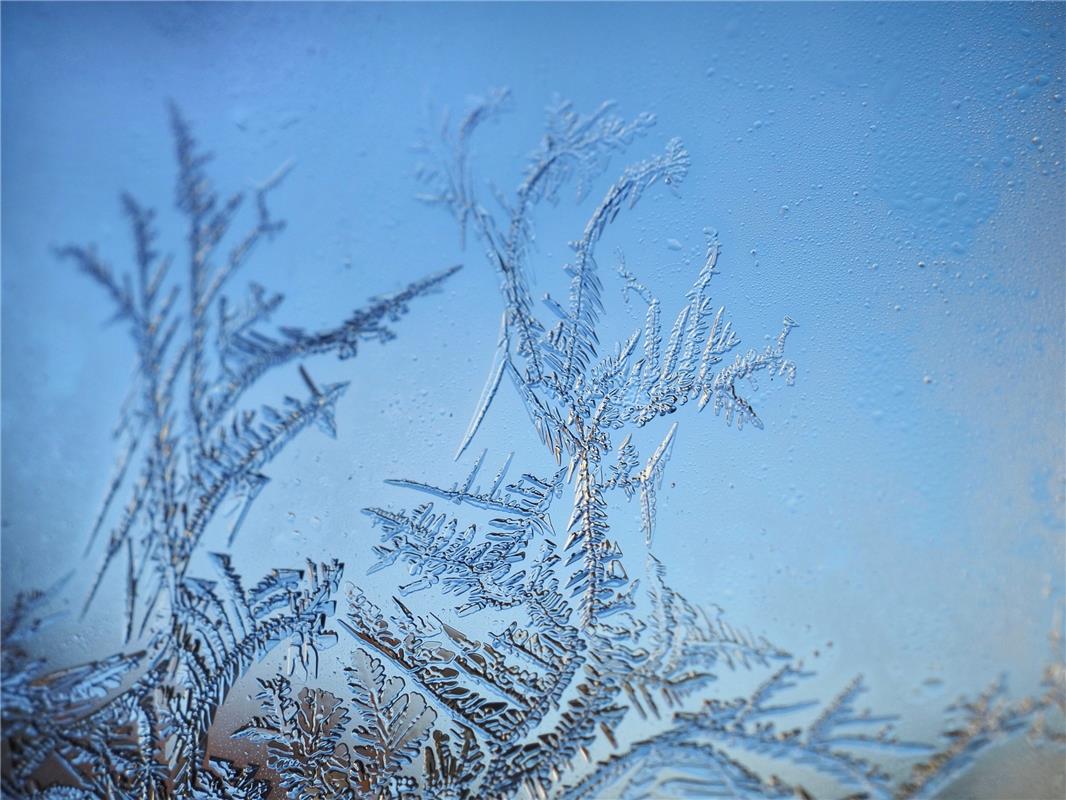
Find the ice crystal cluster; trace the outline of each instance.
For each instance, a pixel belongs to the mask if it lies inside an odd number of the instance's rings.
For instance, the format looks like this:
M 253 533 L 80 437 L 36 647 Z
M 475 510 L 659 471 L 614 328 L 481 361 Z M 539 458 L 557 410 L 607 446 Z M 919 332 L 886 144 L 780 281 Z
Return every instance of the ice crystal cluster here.
M 792 384 L 797 370 L 786 354 L 790 317 L 763 348 L 747 349 L 710 291 L 721 251 L 714 235 L 674 315 L 620 262 L 620 288 L 641 302 L 643 323 L 613 347 L 603 343 L 604 279 L 615 279 L 600 263 L 600 241 L 647 193 L 680 186 L 690 166 L 680 140 L 620 170 L 570 242 L 567 298 L 534 297 L 528 278 L 537 208 L 574 184 L 582 200 L 618 155 L 649 132 L 651 114 L 625 120 L 607 102 L 588 115 L 558 102 L 514 192 L 484 205 L 471 162 L 471 141 L 481 124 L 503 111 L 510 98 L 501 90 L 478 102 L 425 150 L 423 199 L 453 215 L 462 237 L 478 242 L 499 280 L 502 317 L 493 366 L 456 458 L 468 452 L 500 392 L 515 392 L 556 468 L 541 475 L 504 460 L 492 473 L 482 452 L 465 478 L 447 487 L 419 475 L 387 481 L 421 499 L 410 508 L 365 507 L 378 543 L 327 563 L 276 570 L 248 589 L 229 553 L 210 553 L 214 578 L 192 577 L 186 569 L 220 510 L 231 512 L 229 547 L 268 477 L 270 461 L 308 426 L 335 434 L 334 410 L 345 384 L 317 385 L 301 362 L 329 352 L 348 359 L 367 340 L 386 341 L 410 303 L 440 285 L 453 270 L 432 275 L 391 296 L 376 299 L 332 330 L 262 329 L 282 298 L 253 283 L 240 303 L 225 291 L 254 248 L 282 229 L 266 204 L 283 171 L 255 190 L 250 230 L 221 252 L 244 198 L 221 200 L 208 183 L 203 157 L 180 115 L 172 113 L 179 169 L 177 204 L 187 221 L 188 262 L 184 280 L 171 279 L 171 259 L 158 255 L 152 212 L 124 197 L 137 254 L 132 270 L 117 275 L 91 248 L 68 247 L 60 253 L 109 293 L 137 348 L 137 376 L 118 426 L 120 457 L 91 536 L 109 529 L 96 587 L 106 575 L 125 574 L 127 652 L 57 672 L 30 654 L 29 640 L 47 620 L 47 603 L 60 588 L 22 595 L 5 613 L 3 632 L 4 794 L 14 797 L 83 798 L 503 798 L 798 797 L 931 798 L 987 747 L 1022 731 L 1043 742 L 1058 739 L 1048 713 L 1063 706 L 1063 671 L 1049 669 L 1046 695 L 1019 703 L 1006 702 L 1001 685 L 956 706 L 944 742 L 927 745 L 899 740 L 892 717 L 863 708 L 861 676 L 824 702 L 812 701 L 804 686 L 812 674 L 781 648 L 731 626 L 720 610 L 700 608 L 672 589 L 655 551 L 656 506 L 680 416 L 707 408 L 729 425 L 762 427 L 753 399 L 759 378 Z M 260 711 L 233 734 L 259 747 L 260 764 L 223 759 L 207 734 L 236 681 L 283 643 L 288 649 L 287 671 L 258 678 Z M 300 373 L 304 395 L 255 412 L 242 409 L 242 397 L 263 375 L 289 366 Z M 370 597 L 351 582 L 342 611 L 335 610 L 344 559 L 370 572 L 395 571 L 394 597 Z M 320 653 L 341 639 L 346 687 L 339 695 L 316 684 Z M 751 688 L 734 697 L 716 688 L 725 671 L 749 673 Z

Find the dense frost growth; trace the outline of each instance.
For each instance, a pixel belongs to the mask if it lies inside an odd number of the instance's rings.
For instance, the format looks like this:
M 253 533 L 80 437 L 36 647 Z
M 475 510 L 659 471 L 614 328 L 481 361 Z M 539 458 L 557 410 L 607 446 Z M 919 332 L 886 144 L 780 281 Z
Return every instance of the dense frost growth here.
M 50 672 L 23 648 L 47 619 L 42 610 L 59 587 L 22 596 L 4 613 L 3 642 L 4 792 L 12 796 L 35 795 L 38 773 L 62 771 L 77 779 L 76 788 L 49 788 L 46 797 L 265 797 L 268 784 L 254 779 L 255 770 L 208 757 L 207 732 L 235 681 L 281 643 L 289 647 L 289 672 L 315 673 L 320 652 L 338 639 L 328 626 L 343 568 L 339 561 L 275 570 L 247 589 L 229 554 L 210 553 L 217 574 L 211 581 L 188 573 L 188 566 L 213 521 L 228 513 L 231 546 L 251 505 L 267 483 L 270 462 L 309 426 L 336 435 L 335 406 L 348 384 L 317 385 L 300 361 L 325 353 L 351 359 L 363 342 L 387 342 L 412 301 L 438 287 L 456 268 L 429 276 L 392 295 L 374 298 L 334 328 L 312 332 L 290 327 L 270 332 L 264 327 L 284 299 L 253 282 L 240 300 L 226 294 L 230 284 L 256 248 L 279 233 L 285 224 L 271 215 L 267 199 L 289 171 L 284 167 L 247 197 L 241 192 L 224 199 L 213 189 L 205 169 L 210 156 L 200 150 L 183 116 L 170 110 L 178 164 L 177 205 L 186 222 L 187 265 L 177 278 L 172 257 L 160 255 L 153 213 L 126 194 L 121 201 L 134 240 L 133 268 L 117 272 L 91 247 L 68 246 L 58 252 L 111 296 L 117 319 L 127 324 L 136 352 L 136 373 L 114 434 L 120 451 L 100 510 L 90 528 L 89 551 L 103 529 L 110 530 L 86 607 L 105 580 L 125 581 L 125 639 L 142 647 L 76 668 Z M 304 394 L 258 410 L 241 408 L 242 399 L 265 375 L 287 367 L 300 376 Z M 235 229 L 242 206 L 252 205 L 252 221 L 242 232 Z
M 365 508 L 380 538 L 371 552 L 335 555 L 366 560 L 370 571 L 405 569 L 392 598 L 375 598 L 351 584 L 343 612 L 333 617 L 342 566 L 337 562 L 276 571 L 248 590 L 227 554 L 212 555 L 218 574 L 212 582 L 186 575 L 186 565 L 224 501 L 237 501 L 231 539 L 266 480 L 268 461 L 312 423 L 332 435 L 340 385 L 318 386 L 301 366 L 305 396 L 255 414 L 237 410 L 242 394 L 268 371 L 321 352 L 352 356 L 359 341 L 390 338 L 387 325 L 449 274 L 439 273 L 366 307 L 333 330 L 259 332 L 281 299 L 254 285 L 243 305 L 225 302 L 221 290 L 255 245 L 278 231 L 265 202 L 280 175 L 256 191 L 254 227 L 225 256 L 215 253 L 241 202 L 217 200 L 185 122 L 173 115 L 180 170 L 178 201 L 190 224 L 186 313 L 178 320 L 178 288 L 167 288 L 168 260 L 156 255 L 151 213 L 125 200 L 139 254 L 132 274 L 117 277 L 90 248 L 68 248 L 63 253 L 109 292 L 138 345 L 138 379 L 119 425 L 120 459 L 94 532 L 111 525 L 101 576 L 121 557 L 126 564 L 127 637 L 145 647 L 60 673 L 29 657 L 24 643 L 45 621 L 46 592 L 24 596 L 4 620 L 3 716 L 8 763 L 3 786 L 12 796 L 71 797 L 511 798 L 811 797 L 888 798 L 931 797 L 986 748 L 1020 732 L 1051 742 L 1063 703 L 1062 668 L 1049 670 L 1045 696 L 1008 704 L 998 683 L 976 700 L 959 701 L 942 745 L 903 742 L 893 731 L 894 717 L 863 708 L 864 679 L 857 677 L 824 702 L 809 698 L 810 672 L 778 646 L 733 627 L 720 610 L 700 608 L 672 589 L 655 550 L 656 507 L 680 416 L 708 407 L 728 425 L 762 427 L 754 399 L 759 377 L 793 383 L 797 370 L 785 353 L 794 322 L 787 317 L 763 349 L 747 349 L 710 292 L 721 250 L 713 235 L 673 318 L 622 261 L 620 290 L 643 305 L 643 324 L 614 346 L 603 342 L 604 287 L 597 249 L 606 232 L 647 194 L 683 182 L 690 158 L 680 140 L 620 170 L 571 242 L 568 297 L 534 299 L 527 276 L 537 206 L 575 181 L 580 201 L 618 154 L 649 131 L 653 117 L 620 118 L 609 103 L 584 116 L 565 102 L 550 108 L 546 130 L 513 194 L 483 205 L 469 147 L 480 124 L 504 110 L 507 92 L 494 92 L 427 148 L 425 200 L 443 207 L 482 246 L 500 281 L 502 317 L 494 364 L 456 458 L 468 451 L 500 392 L 515 391 L 557 468 L 541 475 L 505 461 L 493 474 L 482 452 L 465 478 L 446 488 L 418 474 L 389 481 L 423 498 L 411 509 Z M 266 762 L 258 767 L 213 757 L 207 730 L 235 680 L 283 641 L 291 648 L 288 672 L 259 679 L 261 711 L 234 735 L 260 743 Z M 346 689 L 339 694 L 313 685 L 318 656 L 344 636 Z M 725 672 L 749 673 L 751 689 L 736 697 L 716 688 Z M 39 786 L 45 767 L 66 766 L 69 786 Z M 640 511 L 620 516 L 613 498 L 636 500 Z M 109 507 L 123 490 L 130 499 L 117 516 Z M 641 551 L 622 553 L 622 538 Z

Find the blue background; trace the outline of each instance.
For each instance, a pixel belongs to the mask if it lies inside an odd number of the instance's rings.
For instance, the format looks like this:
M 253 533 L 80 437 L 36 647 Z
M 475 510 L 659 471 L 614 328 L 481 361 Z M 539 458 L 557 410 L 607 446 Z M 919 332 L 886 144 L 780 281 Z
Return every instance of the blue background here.
M 3 5 L 3 598 L 73 569 L 70 608 L 78 608 L 103 554 L 81 555 L 115 452 L 108 436 L 132 373 L 133 352 L 97 288 L 51 255 L 57 244 L 94 242 L 117 267 L 132 251 L 116 200 L 121 189 L 158 208 L 167 250 L 181 248 L 180 222 L 172 207 L 174 167 L 164 101 L 172 97 L 216 158 L 210 172 L 221 189 L 243 188 L 291 157 L 297 166 L 273 200 L 289 227 L 277 243 L 257 252 L 244 276 L 287 294 L 280 323 L 332 325 L 365 299 L 455 262 L 466 265 L 441 294 L 418 301 L 393 343 L 365 348 L 355 361 L 314 363 L 315 379 L 353 381 L 338 410 L 338 441 L 310 432 L 269 468 L 271 479 L 233 548 L 235 563 L 248 575 L 334 554 L 348 563 L 347 577 L 386 597 L 395 573 L 361 578 L 376 538 L 360 508 L 418 502 L 381 481 L 398 476 L 448 485 L 463 477 L 480 447 L 529 471 L 551 467 L 517 401 L 505 390 L 473 450 L 456 465 L 451 458 L 488 371 L 501 307 L 496 278 L 474 242 L 462 251 L 451 219 L 416 202 L 419 131 L 433 133 L 445 106 L 460 114 L 468 97 L 502 85 L 513 90 L 513 110 L 478 135 L 475 174 L 503 190 L 518 185 L 525 156 L 541 138 L 544 105 L 558 92 L 586 111 L 611 98 L 625 117 L 651 110 L 659 124 L 628 151 L 635 161 L 679 135 L 692 154 L 692 169 L 678 196 L 655 190 L 612 228 L 600 252 L 623 248 L 629 267 L 675 312 L 701 260 L 704 227 L 716 230 L 724 247 L 713 289 L 748 345 L 761 346 L 786 313 L 799 322 L 788 345 L 800 371 L 795 388 L 766 383 L 755 399 L 767 429 L 735 432 L 706 412 L 684 411 L 660 500 L 655 550 L 676 586 L 695 601 L 722 605 L 732 621 L 808 659 L 833 687 L 860 671 L 874 688 L 871 704 L 901 712 L 919 737 L 938 731 L 943 705 L 1006 671 L 1018 695 L 1036 690 L 1063 587 L 1064 476 L 1064 4 L 448 5 L 8 4 Z M 82 624 L 72 615 L 39 641 L 57 667 L 119 650 L 122 583 L 116 568 L 113 585 Z M 577 237 L 597 197 L 626 162 L 617 157 L 581 208 L 568 197 L 537 217 L 536 288 L 561 294 L 567 241 Z M 610 324 L 621 336 L 640 323 L 609 274 Z M 297 383 L 289 373 L 267 387 L 263 400 Z M 618 515 L 639 537 L 636 505 Z M 217 723 L 232 728 L 247 709 L 238 707 Z M 982 784 L 995 797 L 1000 769 Z

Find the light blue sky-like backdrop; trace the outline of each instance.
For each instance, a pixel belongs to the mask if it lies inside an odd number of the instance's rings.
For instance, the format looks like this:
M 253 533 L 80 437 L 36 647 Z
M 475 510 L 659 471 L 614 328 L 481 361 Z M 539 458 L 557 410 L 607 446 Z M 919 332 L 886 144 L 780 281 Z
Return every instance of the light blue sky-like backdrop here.
M 676 586 L 696 601 L 721 604 L 733 622 L 808 658 L 835 685 L 862 671 L 875 689 L 870 702 L 902 712 L 919 733 L 935 731 L 943 705 L 1006 671 L 1019 694 L 1036 688 L 1063 583 L 1064 485 L 1064 4 L 451 5 L 5 4 L 3 8 L 3 598 L 74 569 L 70 608 L 78 607 L 103 553 L 81 554 L 115 454 L 109 434 L 130 377 L 133 352 L 98 289 L 51 255 L 57 244 L 93 242 L 118 267 L 132 252 L 117 202 L 121 189 L 158 208 L 166 246 L 181 252 L 165 99 L 175 100 L 215 158 L 211 174 L 222 190 L 245 187 L 291 157 L 297 166 L 273 200 L 288 229 L 253 258 L 245 275 L 289 297 L 278 322 L 316 326 L 334 323 L 367 298 L 455 262 L 466 265 L 441 294 L 418 301 L 390 345 L 367 347 L 355 361 L 313 363 L 317 379 L 353 381 L 339 408 L 336 442 L 312 431 L 280 457 L 232 552 L 247 575 L 335 554 L 348 564 L 347 579 L 361 582 L 376 537 L 361 507 L 410 505 L 419 499 L 381 482 L 395 476 L 451 484 L 486 446 L 493 466 L 513 450 L 520 469 L 547 471 L 550 465 L 517 401 L 505 389 L 473 450 L 456 465 L 451 459 L 489 367 L 501 307 L 496 278 L 474 242 L 462 252 L 452 219 L 415 201 L 418 133 L 492 87 L 511 87 L 514 109 L 478 135 L 476 177 L 505 190 L 518 185 L 525 156 L 539 141 L 546 103 L 558 92 L 586 111 L 611 98 L 624 116 L 653 111 L 659 122 L 626 156 L 644 158 L 678 135 L 691 152 L 692 169 L 678 196 L 656 189 L 613 227 L 600 249 L 612 330 L 622 336 L 640 321 L 623 303 L 608 255 L 617 247 L 672 314 L 699 266 L 706 227 L 717 231 L 724 249 L 712 287 L 747 343 L 760 348 L 787 313 L 799 323 L 788 345 L 799 371 L 796 387 L 766 382 L 754 399 L 767 428 L 737 433 L 707 412 L 684 409 L 660 501 L 655 550 Z M 618 156 L 580 208 L 567 196 L 537 217 L 536 288 L 560 294 L 567 246 L 626 157 Z M 42 643 L 73 636 L 51 654 L 57 667 L 112 652 L 120 646 L 121 569 L 82 627 L 71 618 Z M 622 542 L 639 543 L 636 505 L 616 519 L 632 523 Z M 397 575 L 385 571 L 364 582 L 384 594 Z M 297 388 L 294 369 L 271 386 Z

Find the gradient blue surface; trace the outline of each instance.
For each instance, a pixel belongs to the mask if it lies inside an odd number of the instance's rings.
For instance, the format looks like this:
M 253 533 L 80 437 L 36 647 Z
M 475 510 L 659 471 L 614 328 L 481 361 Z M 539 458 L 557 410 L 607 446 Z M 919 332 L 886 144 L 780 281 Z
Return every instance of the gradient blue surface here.
M 289 228 L 256 258 L 247 276 L 288 295 L 283 322 L 325 326 L 366 299 L 456 262 L 466 266 L 442 294 L 419 302 L 387 347 L 368 347 L 356 361 L 315 365 L 319 380 L 353 380 L 338 412 L 339 440 L 309 434 L 278 462 L 234 549 L 235 563 L 252 575 L 287 561 L 338 555 L 350 565 L 350 578 L 388 593 L 385 577 L 359 578 L 376 538 L 360 508 L 412 502 L 384 479 L 460 480 L 476 454 L 451 462 L 490 363 L 501 308 L 496 279 L 475 244 L 462 251 L 451 219 L 415 201 L 418 132 L 434 130 L 442 110 L 497 85 L 512 88 L 514 111 L 479 135 L 477 176 L 504 188 L 518 184 L 525 155 L 541 138 L 543 106 L 558 92 L 585 110 L 612 98 L 623 115 L 654 111 L 658 126 L 626 154 L 639 159 L 679 135 L 694 165 L 678 196 L 656 191 L 606 241 L 671 309 L 676 309 L 701 260 L 704 227 L 716 230 L 724 248 L 714 290 L 749 345 L 761 346 L 787 313 L 799 323 L 789 346 L 800 371 L 795 388 L 766 384 L 755 398 L 767 429 L 736 432 L 706 413 L 684 412 L 660 501 L 656 552 L 691 599 L 724 606 L 733 621 L 811 660 L 832 684 L 863 671 L 874 690 L 871 702 L 896 709 L 918 733 L 936 730 L 942 706 L 1005 671 L 1018 695 L 1037 686 L 1064 586 L 1064 263 L 1064 4 L 223 5 L 6 3 L 3 22 L 3 598 L 73 569 L 72 607 L 78 607 L 99 561 L 81 552 L 114 455 L 108 435 L 131 374 L 132 352 L 97 289 L 53 257 L 53 246 L 92 241 L 116 263 L 130 252 L 116 200 L 121 189 L 160 209 L 165 242 L 179 248 L 165 99 L 175 100 L 215 158 L 212 173 L 220 186 L 245 187 L 291 157 L 297 166 L 274 201 Z M 82 622 L 69 618 L 40 642 L 57 667 L 117 649 L 120 582 Z M 474 448 L 542 471 L 548 464 L 519 403 L 504 392 Z M 540 216 L 535 257 L 538 288 L 560 292 L 561 266 L 589 211 L 567 199 Z M 606 277 L 612 324 L 622 335 L 640 322 L 621 302 L 620 283 Z M 603 189 L 626 160 L 618 157 L 592 193 Z

